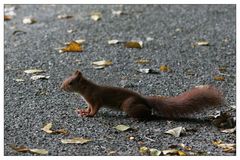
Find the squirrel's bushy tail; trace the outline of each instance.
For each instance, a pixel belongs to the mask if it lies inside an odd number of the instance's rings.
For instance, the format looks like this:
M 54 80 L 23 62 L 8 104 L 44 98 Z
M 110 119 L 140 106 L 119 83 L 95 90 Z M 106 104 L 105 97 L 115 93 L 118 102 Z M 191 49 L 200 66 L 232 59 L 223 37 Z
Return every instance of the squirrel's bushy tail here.
M 159 96 L 150 96 L 146 97 L 150 106 L 156 110 L 161 116 L 168 118 L 175 118 L 182 117 L 188 114 L 199 111 L 200 110 L 211 106 L 215 106 L 219 105 L 224 102 L 223 101 L 222 93 L 214 87 L 212 86 L 205 85 L 197 87 L 196 87 L 175 97 L 166 97 L 166 98 Z

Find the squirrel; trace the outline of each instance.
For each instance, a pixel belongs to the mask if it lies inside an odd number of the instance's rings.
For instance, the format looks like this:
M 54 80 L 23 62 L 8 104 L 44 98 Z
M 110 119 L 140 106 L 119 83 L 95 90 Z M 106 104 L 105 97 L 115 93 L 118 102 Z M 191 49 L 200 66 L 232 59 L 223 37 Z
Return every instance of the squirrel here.
M 85 109 L 78 109 L 77 112 L 81 116 L 91 117 L 95 115 L 102 106 L 107 107 L 112 109 L 119 110 L 126 112 L 128 116 L 138 119 L 149 119 L 152 115 L 152 109 L 156 111 L 165 118 L 173 119 L 181 117 L 211 106 L 216 106 L 222 104 L 223 100 L 222 93 L 214 87 L 209 85 L 204 85 L 196 87 L 177 96 L 172 97 L 152 96 L 144 96 L 137 93 L 128 89 L 116 87 L 98 85 L 91 81 L 85 78 L 79 70 L 78 70 L 65 80 L 64 80 L 60 88 L 65 91 L 70 92 L 78 92 L 89 106 Z

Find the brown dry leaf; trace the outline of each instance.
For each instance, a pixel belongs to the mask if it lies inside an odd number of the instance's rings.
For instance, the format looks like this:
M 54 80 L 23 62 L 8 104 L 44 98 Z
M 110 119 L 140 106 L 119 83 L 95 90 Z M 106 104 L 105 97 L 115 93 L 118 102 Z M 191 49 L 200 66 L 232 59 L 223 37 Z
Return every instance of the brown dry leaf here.
M 48 154 L 48 151 L 44 149 L 31 149 L 27 147 L 23 146 L 23 145 L 18 147 L 12 144 L 11 146 L 10 144 L 10 147 L 18 152 L 23 152 L 24 153 L 28 152 L 36 154 L 40 154 L 43 155 Z
M 222 73 L 223 73 L 227 71 L 226 66 L 221 66 L 223 67 L 219 67 L 218 70 Z
M 183 127 L 178 127 L 171 129 L 163 133 L 174 135 L 172 136 L 179 137 L 180 135 L 180 134 L 185 132 L 187 130 Z
M 36 74 L 46 72 L 44 70 L 40 69 L 31 69 L 23 71 L 28 74 Z
M 65 129 L 60 129 L 58 130 L 52 131 L 52 134 L 58 134 L 69 135 L 69 131 Z
M 61 14 L 63 15 L 58 15 L 57 18 L 60 19 L 68 19 L 74 17 L 66 14 Z
M 216 111 L 218 112 L 214 115 L 209 116 L 209 120 L 213 123 L 212 124 L 219 128 L 224 129 L 234 128 L 236 125 L 236 121 L 235 117 L 233 117 L 229 114 L 231 113 L 226 112 Z
M 93 140 L 85 138 L 79 137 L 74 137 L 76 138 L 68 139 L 61 139 L 61 142 L 64 144 L 84 144 L 89 142 Z
M 135 40 L 127 42 L 126 41 L 125 47 L 128 48 L 139 48 L 139 49 L 143 48 L 143 42 L 141 41 L 133 41 Z
M 95 21 L 96 21 L 100 20 L 102 16 L 101 12 L 92 12 L 91 15 L 91 19 Z
M 146 64 L 150 63 L 150 60 L 146 59 L 138 59 L 140 60 L 136 60 L 135 63 L 142 64 Z
M 170 67 L 166 65 L 161 65 L 160 67 L 160 71 L 163 72 L 167 72 L 171 71 Z
M 209 42 L 207 41 L 199 41 L 195 43 L 199 46 L 208 46 L 209 44 Z
M 181 143 L 178 145 L 184 149 L 184 150 L 191 151 L 192 149 L 192 147 L 188 146 L 184 145 L 186 144 Z
M 18 152 L 29 152 L 29 148 L 22 145 L 18 147 L 16 145 L 12 144 L 11 143 L 10 147 Z
M 223 76 L 214 76 L 213 80 L 214 79 L 216 81 L 224 81 L 225 79 L 225 77 Z
M 82 52 L 83 51 L 83 47 L 82 47 L 81 43 L 79 43 L 75 41 L 71 41 L 69 44 L 68 43 L 66 47 L 59 50 L 59 53 L 68 52 Z
M 4 15 L 4 21 L 8 21 L 12 19 L 12 16 L 6 15 Z

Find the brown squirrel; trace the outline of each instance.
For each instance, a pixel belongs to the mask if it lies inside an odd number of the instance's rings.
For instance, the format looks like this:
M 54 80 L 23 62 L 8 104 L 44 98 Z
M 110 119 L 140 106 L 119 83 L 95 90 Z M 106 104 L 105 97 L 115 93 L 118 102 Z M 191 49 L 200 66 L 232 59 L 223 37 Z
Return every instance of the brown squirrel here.
M 128 89 L 116 87 L 104 86 L 98 85 L 85 78 L 78 69 L 73 75 L 68 78 L 62 83 L 61 88 L 62 89 L 68 92 L 77 92 L 81 95 L 88 105 L 87 109 L 80 109 L 76 112 L 82 116 L 90 117 L 94 116 L 102 106 L 123 111 L 127 113 L 131 117 L 139 119 L 149 119 L 152 115 L 152 109 L 156 110 L 159 114 L 166 118 L 176 118 L 181 117 L 184 115 L 189 114 L 209 106 L 215 106 L 220 105 L 223 101 L 222 95 L 215 87 L 207 85 L 196 87 L 175 97 L 168 97 L 164 98 L 160 96 L 143 96 L 139 94 Z

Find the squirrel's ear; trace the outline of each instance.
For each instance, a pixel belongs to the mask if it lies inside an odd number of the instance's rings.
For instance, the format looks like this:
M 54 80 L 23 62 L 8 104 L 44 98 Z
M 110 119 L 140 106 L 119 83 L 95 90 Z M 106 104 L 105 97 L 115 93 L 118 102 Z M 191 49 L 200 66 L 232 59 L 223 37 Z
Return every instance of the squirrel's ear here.
M 81 76 L 82 75 L 80 71 L 78 70 L 76 70 L 74 74 L 78 76 Z

